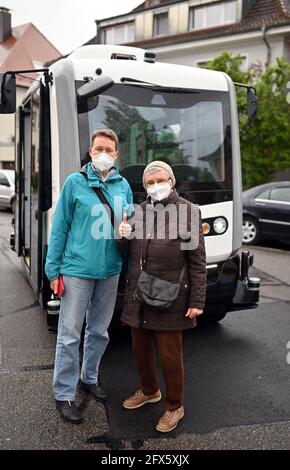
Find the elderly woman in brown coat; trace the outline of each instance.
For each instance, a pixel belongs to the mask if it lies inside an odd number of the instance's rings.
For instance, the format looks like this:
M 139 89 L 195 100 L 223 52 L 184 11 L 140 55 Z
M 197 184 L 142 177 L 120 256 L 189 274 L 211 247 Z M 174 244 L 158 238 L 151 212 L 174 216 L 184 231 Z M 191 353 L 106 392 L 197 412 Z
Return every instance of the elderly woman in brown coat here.
M 154 343 L 159 349 L 162 370 L 166 387 L 166 411 L 157 423 L 156 429 L 161 432 L 169 432 L 175 428 L 184 415 L 184 372 L 182 342 L 182 330 L 196 327 L 196 317 L 203 313 L 206 288 L 206 260 L 200 213 L 199 209 L 191 203 L 180 197 L 174 188 L 175 178 L 171 167 L 164 162 L 156 161 L 150 163 L 144 170 L 143 183 L 148 195 L 146 201 L 141 204 L 141 216 L 135 218 L 133 226 L 124 219 L 119 228 L 119 232 L 122 238 L 119 242 L 121 251 L 129 247 L 129 255 L 131 259 L 131 268 L 128 275 L 121 321 L 131 327 L 133 351 L 139 370 L 141 389 L 124 401 L 123 406 L 130 411 L 146 404 L 159 402 L 162 398 L 158 383 Z M 140 303 L 136 297 L 136 289 L 142 266 L 146 273 L 165 280 L 175 282 L 182 277 L 178 297 L 169 311 L 159 311 Z M 170 221 L 168 207 L 177 209 L 177 213 L 186 214 L 186 223 L 180 223 Z M 134 233 L 140 225 L 140 218 L 144 220 L 141 234 Z M 164 229 L 162 237 L 158 237 L 160 227 Z M 153 213 L 151 226 L 147 221 Z M 181 233 L 182 229 L 187 233 L 186 237 Z M 132 233 L 132 226 L 136 228 Z M 195 243 L 190 243 L 195 238 Z

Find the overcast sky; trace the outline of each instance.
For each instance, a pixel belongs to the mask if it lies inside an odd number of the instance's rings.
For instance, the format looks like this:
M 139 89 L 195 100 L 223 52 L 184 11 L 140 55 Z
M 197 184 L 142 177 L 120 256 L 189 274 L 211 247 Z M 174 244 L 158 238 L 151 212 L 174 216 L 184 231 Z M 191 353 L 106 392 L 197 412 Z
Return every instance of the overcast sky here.
M 142 0 L 50 0 L 46 1 L 38 0 L 0 0 L 0 5 L 8 8 L 12 10 L 12 26 L 17 26 L 25 23 L 32 22 L 53 44 L 63 55 L 78 47 L 93 37 L 96 32 L 95 20 L 126 13 L 134 8 L 142 2 Z

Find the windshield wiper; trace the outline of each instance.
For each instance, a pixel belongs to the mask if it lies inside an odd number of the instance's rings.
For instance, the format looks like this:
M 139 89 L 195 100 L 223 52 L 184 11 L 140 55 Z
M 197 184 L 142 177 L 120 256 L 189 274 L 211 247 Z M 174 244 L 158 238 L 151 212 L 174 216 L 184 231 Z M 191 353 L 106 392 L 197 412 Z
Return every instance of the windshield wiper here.
M 153 84 L 153 83 L 140 80 L 128 77 L 123 77 L 119 80 L 122 82 L 137 83 L 149 85 L 153 86 L 157 86 L 159 85 Z
M 182 93 L 186 94 L 186 93 L 190 94 L 195 93 L 200 93 L 199 91 L 195 90 L 177 87 L 172 87 L 157 85 L 153 83 L 140 80 L 128 77 L 123 77 L 119 80 L 122 82 L 126 82 L 138 85 L 138 86 L 147 85 L 154 87 L 154 91 L 168 93 Z

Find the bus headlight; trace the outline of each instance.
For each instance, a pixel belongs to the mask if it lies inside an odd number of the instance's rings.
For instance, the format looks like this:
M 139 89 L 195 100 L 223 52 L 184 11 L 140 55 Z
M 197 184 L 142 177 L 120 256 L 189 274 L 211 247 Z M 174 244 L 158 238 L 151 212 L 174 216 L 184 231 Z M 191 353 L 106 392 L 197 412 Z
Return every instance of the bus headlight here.
M 213 223 L 213 228 L 215 232 L 215 233 L 219 235 L 224 233 L 227 229 L 227 220 L 223 217 L 219 217 L 215 219 Z

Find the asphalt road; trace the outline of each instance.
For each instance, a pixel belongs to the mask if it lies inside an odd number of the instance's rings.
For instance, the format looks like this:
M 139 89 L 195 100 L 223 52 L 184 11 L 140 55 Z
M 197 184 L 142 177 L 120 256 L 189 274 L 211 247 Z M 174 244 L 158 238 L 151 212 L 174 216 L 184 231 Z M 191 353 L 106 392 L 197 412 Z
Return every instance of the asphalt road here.
M 19 261 L 9 247 L 9 240 L 11 216 L 8 212 L 0 212 L 0 397 L 0 449 L 149 449 L 153 450 L 220 449 L 290 449 L 290 366 L 287 362 L 287 355 L 290 351 L 290 251 L 267 247 L 251 248 L 257 260 L 251 274 L 260 276 L 262 280 L 262 300 L 259 309 L 228 314 L 220 324 L 213 328 L 201 328 L 184 334 L 184 345 L 186 376 L 186 414 L 180 426 L 169 436 L 160 435 L 153 429 L 162 411 L 162 404 L 151 405 L 135 411 L 124 411 L 120 402 L 138 387 L 136 367 L 131 355 L 130 336 L 123 328 L 113 334 L 102 364 L 101 375 L 109 394 L 109 399 L 106 407 L 79 395 L 77 401 L 83 409 L 85 420 L 83 424 L 75 426 L 63 422 L 55 412 L 51 386 L 54 358 L 55 336 L 46 332 L 46 316 L 35 301 L 32 292 L 23 275 Z

